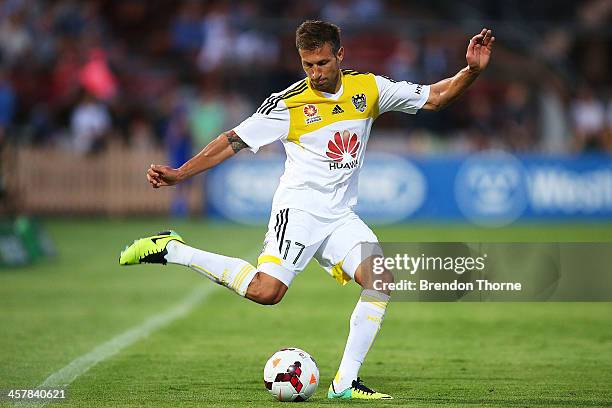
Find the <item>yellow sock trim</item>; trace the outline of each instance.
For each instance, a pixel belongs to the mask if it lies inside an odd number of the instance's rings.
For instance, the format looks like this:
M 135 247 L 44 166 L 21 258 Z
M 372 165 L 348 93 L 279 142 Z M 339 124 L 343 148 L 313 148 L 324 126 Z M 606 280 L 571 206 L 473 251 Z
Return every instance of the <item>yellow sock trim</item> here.
M 247 265 L 243 266 L 236 276 L 235 276 L 233 280 L 228 286 L 234 289 L 235 291 L 238 286 L 236 285 L 237 283 L 242 277 L 245 272 Z
M 387 306 L 388 302 L 381 301 L 381 300 L 372 296 L 364 295 L 361 296 L 361 301 L 366 302 L 382 309 L 385 310 Z
M 239 291 L 242 284 L 250 272 L 254 270 L 255 269 L 252 265 L 248 264 L 247 263 L 240 271 L 237 275 L 233 282 L 232 287 L 235 291 Z
M 202 267 L 196 264 L 191 264 L 190 266 L 195 268 L 203 272 L 214 280 L 214 281 L 219 282 L 219 278 L 213 274 L 209 271 Z

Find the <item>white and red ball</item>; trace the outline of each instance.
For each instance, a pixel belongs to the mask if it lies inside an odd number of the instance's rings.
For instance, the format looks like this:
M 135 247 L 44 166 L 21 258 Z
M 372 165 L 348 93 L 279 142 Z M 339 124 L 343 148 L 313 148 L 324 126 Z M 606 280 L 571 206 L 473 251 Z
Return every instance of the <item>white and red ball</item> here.
M 276 398 L 280 401 L 286 402 L 291 401 L 304 401 L 313 395 L 318 386 L 319 380 L 319 372 L 315 360 L 306 352 L 297 348 L 286 348 L 280 350 L 270 357 L 264 368 L 264 383 L 268 391 Z

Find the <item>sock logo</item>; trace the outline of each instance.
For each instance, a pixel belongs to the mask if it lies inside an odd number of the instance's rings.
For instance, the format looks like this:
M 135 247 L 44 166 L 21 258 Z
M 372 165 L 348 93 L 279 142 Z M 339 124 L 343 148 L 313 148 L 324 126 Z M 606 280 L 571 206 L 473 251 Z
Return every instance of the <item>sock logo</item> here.
M 376 316 L 367 315 L 367 320 L 369 320 L 375 323 L 381 324 L 382 320 L 380 317 Z

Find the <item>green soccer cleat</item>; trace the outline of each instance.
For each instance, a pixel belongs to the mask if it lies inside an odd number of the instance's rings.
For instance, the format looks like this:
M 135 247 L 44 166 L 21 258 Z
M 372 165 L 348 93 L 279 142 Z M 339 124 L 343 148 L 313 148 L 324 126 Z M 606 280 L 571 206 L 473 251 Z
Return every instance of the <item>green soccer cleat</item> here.
M 174 231 L 169 230 L 161 232 L 156 235 L 135 240 L 132 244 L 128 246 L 121 252 L 119 261 L 120 265 L 133 265 L 143 263 L 160 263 L 165 265 L 167 262 L 164 256 L 168 253 L 166 248 L 169 241 L 175 240 L 184 243 L 183 239 Z
M 352 382 L 352 386 L 339 393 L 336 392 L 333 386 L 333 381 L 330 386 L 328 392 L 328 399 L 355 399 L 378 400 L 389 400 L 394 398 L 389 395 L 372 390 L 363 384 L 360 378 L 358 378 Z

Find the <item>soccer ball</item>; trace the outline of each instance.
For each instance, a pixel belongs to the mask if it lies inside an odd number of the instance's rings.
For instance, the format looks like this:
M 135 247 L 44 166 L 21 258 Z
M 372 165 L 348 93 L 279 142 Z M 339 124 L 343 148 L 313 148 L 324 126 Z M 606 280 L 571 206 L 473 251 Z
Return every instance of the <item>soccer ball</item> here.
M 317 388 L 319 381 L 319 372 L 315 360 L 307 353 L 301 349 L 293 348 L 286 348 L 280 350 L 270 357 L 264 368 L 264 383 L 268 391 L 277 399 L 284 402 L 291 401 L 304 401 L 311 397 Z

